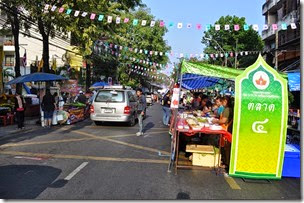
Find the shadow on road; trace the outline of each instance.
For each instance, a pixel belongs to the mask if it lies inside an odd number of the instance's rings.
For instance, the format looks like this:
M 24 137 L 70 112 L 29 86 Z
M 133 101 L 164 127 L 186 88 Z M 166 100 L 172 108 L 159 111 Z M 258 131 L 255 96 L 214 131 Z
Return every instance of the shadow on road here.
M 154 127 L 156 125 L 152 122 L 150 122 L 146 124 L 144 128 L 144 130 L 145 132 Z
M 55 182 L 53 186 L 52 182 L 59 176 L 62 170 L 52 167 L 48 166 L 30 165 L 9 165 L 5 166 L 0 166 L 0 199 L 34 199 L 47 188 L 51 187 L 55 188 L 62 187 L 66 184 L 66 182 L 62 182 L 59 184 Z

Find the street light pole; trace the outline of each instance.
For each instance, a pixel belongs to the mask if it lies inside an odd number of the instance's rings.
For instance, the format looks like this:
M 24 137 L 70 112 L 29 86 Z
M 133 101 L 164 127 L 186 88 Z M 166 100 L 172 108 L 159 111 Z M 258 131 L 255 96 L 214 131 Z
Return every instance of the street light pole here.
M 205 39 L 210 41 L 214 41 L 220 49 L 224 52 L 225 60 L 225 65 L 227 68 L 227 59 L 226 54 L 224 50 L 219 44 L 216 40 L 209 38 L 205 37 Z
M 238 38 L 236 39 L 236 43 L 235 56 L 235 68 L 237 68 L 237 54 L 238 56 L 237 48 L 238 42 Z

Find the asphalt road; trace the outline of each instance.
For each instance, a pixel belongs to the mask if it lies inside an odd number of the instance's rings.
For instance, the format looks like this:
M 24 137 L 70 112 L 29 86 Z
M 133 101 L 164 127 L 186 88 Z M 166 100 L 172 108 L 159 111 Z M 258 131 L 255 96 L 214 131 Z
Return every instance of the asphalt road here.
M 42 199 L 55 200 L 90 199 L 94 200 L 101 199 L 211 199 L 301 199 L 300 184 L 300 179 L 290 178 L 284 178 L 278 181 L 245 182 L 241 179 L 228 177 L 224 175 L 216 175 L 213 171 L 193 170 L 180 170 L 177 175 L 167 172 L 170 147 L 170 138 L 167 128 L 163 126 L 161 122 L 162 118 L 161 105 L 155 104 L 146 111 L 148 116 L 144 122 L 146 131 L 144 136 L 140 137 L 135 136 L 139 126 L 129 127 L 125 125 L 109 124 L 102 126 L 96 126 L 89 120 L 68 126 L 55 127 L 51 129 L 43 129 L 37 126 L 26 126 L 27 130 L 19 132 L 5 128 L 0 128 L 0 199 Z

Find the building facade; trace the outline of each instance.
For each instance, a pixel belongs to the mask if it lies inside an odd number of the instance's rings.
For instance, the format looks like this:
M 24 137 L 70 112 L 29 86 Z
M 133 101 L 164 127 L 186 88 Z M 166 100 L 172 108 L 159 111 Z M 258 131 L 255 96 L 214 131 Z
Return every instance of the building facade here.
M 24 30 L 20 30 L 19 40 L 20 48 L 20 60 L 22 60 L 25 52 L 26 52 L 26 67 L 23 67 L 23 63 L 21 63 L 20 71 L 22 75 L 31 73 L 31 66 L 38 66 L 42 58 L 42 53 L 43 49 L 42 38 L 36 25 L 31 25 L 31 27 L 29 30 L 30 36 L 24 34 L 25 32 Z M 13 78 L 8 75 L 14 75 L 15 55 L 14 39 L 12 34 L 8 32 L 8 33 L 0 35 L 0 46 L 3 51 L 2 58 L 2 68 L 3 82 L 7 82 Z M 50 69 L 55 60 L 56 67 L 63 66 L 65 62 L 63 56 L 66 52 L 70 46 L 70 36 L 61 37 L 57 36 L 49 39 L 49 45 Z M 6 13 L 0 10 L 0 23 L 1 29 L 7 20 Z
M 278 70 L 283 71 L 295 70 L 300 68 L 300 0 L 266 0 L 262 7 L 262 12 L 265 17 L 265 24 L 278 24 L 278 30 L 274 31 L 271 26 L 266 30 L 262 31 L 262 37 L 265 43 L 265 47 L 264 52 L 266 56 L 266 61 L 274 67 L 275 67 L 275 63 L 276 57 L 275 51 L 277 50 Z M 282 30 L 281 24 L 286 23 L 287 29 Z M 291 26 L 292 24 L 296 26 L 296 28 Z

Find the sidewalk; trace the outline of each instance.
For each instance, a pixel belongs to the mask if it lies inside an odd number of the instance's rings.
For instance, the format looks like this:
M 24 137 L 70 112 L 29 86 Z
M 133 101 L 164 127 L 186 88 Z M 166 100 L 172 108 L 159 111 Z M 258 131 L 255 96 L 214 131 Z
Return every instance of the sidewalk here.
M 16 123 L 12 125 L 2 126 L 0 126 L 0 139 L 6 136 L 11 134 L 15 134 L 22 133 L 34 130 L 40 128 L 41 128 L 41 126 L 35 123 L 38 121 L 39 117 L 25 117 L 25 119 L 24 123 L 25 129 L 22 130 L 18 129 L 17 130 L 17 125 Z

